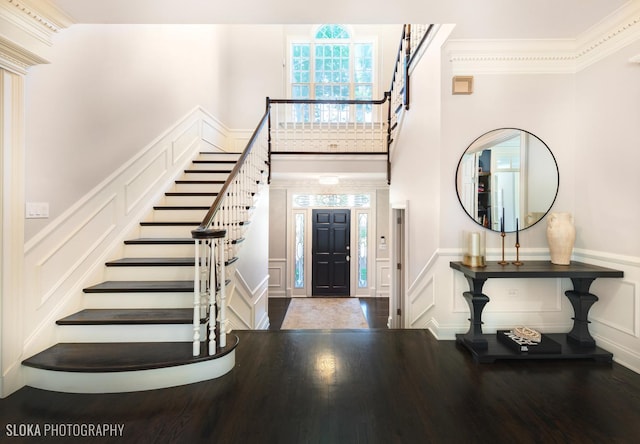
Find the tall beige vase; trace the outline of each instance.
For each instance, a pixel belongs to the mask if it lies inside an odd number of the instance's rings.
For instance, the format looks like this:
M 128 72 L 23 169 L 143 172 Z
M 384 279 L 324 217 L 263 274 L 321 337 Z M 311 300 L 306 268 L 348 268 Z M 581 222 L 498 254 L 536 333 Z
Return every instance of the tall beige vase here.
M 547 231 L 547 238 L 550 251 L 551 263 L 559 265 L 569 265 L 575 240 L 575 228 L 572 214 L 567 212 L 559 212 L 557 213 L 550 213 L 548 220 Z

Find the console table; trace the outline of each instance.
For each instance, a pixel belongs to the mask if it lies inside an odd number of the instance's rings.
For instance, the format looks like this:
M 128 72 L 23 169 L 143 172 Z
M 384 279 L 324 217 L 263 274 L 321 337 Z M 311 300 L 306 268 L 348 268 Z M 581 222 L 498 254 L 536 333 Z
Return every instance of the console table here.
M 456 340 L 471 352 L 477 362 L 493 362 L 497 359 L 547 359 L 570 358 L 592 358 L 600 361 L 611 362 L 612 354 L 596 346 L 595 341 L 589 331 L 588 313 L 592 305 L 598 300 L 597 296 L 588 291 L 595 278 L 623 278 L 623 271 L 572 261 L 570 265 L 556 265 L 548 261 L 527 261 L 521 267 L 511 264 L 501 265 L 496 262 L 488 262 L 485 267 L 469 267 L 460 262 L 450 262 L 450 267 L 463 273 L 468 282 L 470 291 L 462 293 L 470 308 L 470 327 L 468 333 L 456 335 Z M 573 327 L 568 334 L 548 334 L 544 335 L 561 345 L 561 353 L 537 354 L 517 353 L 497 340 L 497 335 L 482 334 L 482 312 L 485 306 L 490 300 L 488 296 L 482 293 L 482 287 L 488 278 L 570 278 L 573 284 L 573 289 L 565 292 L 574 309 Z

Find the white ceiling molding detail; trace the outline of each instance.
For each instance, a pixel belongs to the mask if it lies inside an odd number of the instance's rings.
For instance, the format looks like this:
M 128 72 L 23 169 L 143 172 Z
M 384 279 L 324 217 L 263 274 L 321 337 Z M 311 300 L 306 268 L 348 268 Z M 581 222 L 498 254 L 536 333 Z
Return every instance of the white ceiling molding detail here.
M 67 15 L 48 0 L 0 0 L 0 19 L 3 19 L 40 41 L 51 46 L 53 35 L 70 26 L 74 21 Z
M 28 67 L 39 64 L 49 63 L 48 61 L 29 51 L 16 45 L 0 36 L 0 67 L 8 70 L 20 75 L 25 75 Z
M 601 59 L 640 39 L 640 1 L 633 0 L 575 39 L 523 40 L 453 40 L 448 42 L 445 50 L 452 65 L 453 75 L 461 74 L 500 73 L 571 73 L 578 72 Z

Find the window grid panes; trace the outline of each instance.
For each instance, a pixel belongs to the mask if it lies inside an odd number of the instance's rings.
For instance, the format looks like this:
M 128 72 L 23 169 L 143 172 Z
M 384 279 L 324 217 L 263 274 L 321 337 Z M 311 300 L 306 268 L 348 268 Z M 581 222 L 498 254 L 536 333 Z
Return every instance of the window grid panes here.
M 327 100 L 344 99 L 373 100 L 374 60 L 374 48 L 371 42 L 353 42 L 347 29 L 339 25 L 324 25 L 317 32 L 313 41 L 301 43 L 297 42 L 291 45 L 291 97 L 295 99 L 322 99 Z M 324 105 L 312 107 L 310 105 L 298 104 L 293 107 L 292 116 L 295 122 L 372 122 L 373 107 L 369 105 Z

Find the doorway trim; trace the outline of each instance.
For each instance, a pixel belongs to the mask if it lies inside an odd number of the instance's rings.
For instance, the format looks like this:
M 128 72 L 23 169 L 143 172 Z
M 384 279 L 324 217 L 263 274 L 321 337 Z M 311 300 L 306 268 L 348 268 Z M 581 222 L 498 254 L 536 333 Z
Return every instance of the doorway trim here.
M 408 305 L 407 296 L 407 278 L 409 250 L 408 233 L 408 216 L 409 208 L 408 201 L 391 203 L 390 210 L 390 219 L 389 223 L 391 239 L 391 252 L 390 265 L 392 270 L 391 277 L 391 292 L 389 304 L 389 317 L 388 324 L 390 328 L 407 328 L 407 309 Z
M 368 208 L 360 207 L 343 207 L 351 210 L 350 232 L 352 248 L 350 275 L 350 297 L 376 297 L 376 271 L 376 234 L 377 230 L 376 225 L 377 211 L 376 207 L 377 191 L 375 187 L 350 187 L 328 189 L 321 187 L 306 187 L 287 188 L 286 199 L 287 210 L 286 225 L 286 237 L 287 241 L 286 258 L 286 297 L 312 297 L 311 277 L 312 237 L 311 223 L 312 219 L 312 209 L 335 209 L 339 207 L 316 206 L 304 208 L 293 208 L 293 194 L 370 194 L 370 203 Z M 367 238 L 367 288 L 358 288 L 357 259 L 353 256 L 357 255 L 357 226 L 360 214 L 367 214 L 368 221 Z M 295 231 L 295 219 L 297 213 L 303 215 L 305 222 L 304 245 L 304 287 L 295 289 L 295 256 L 296 252 Z

